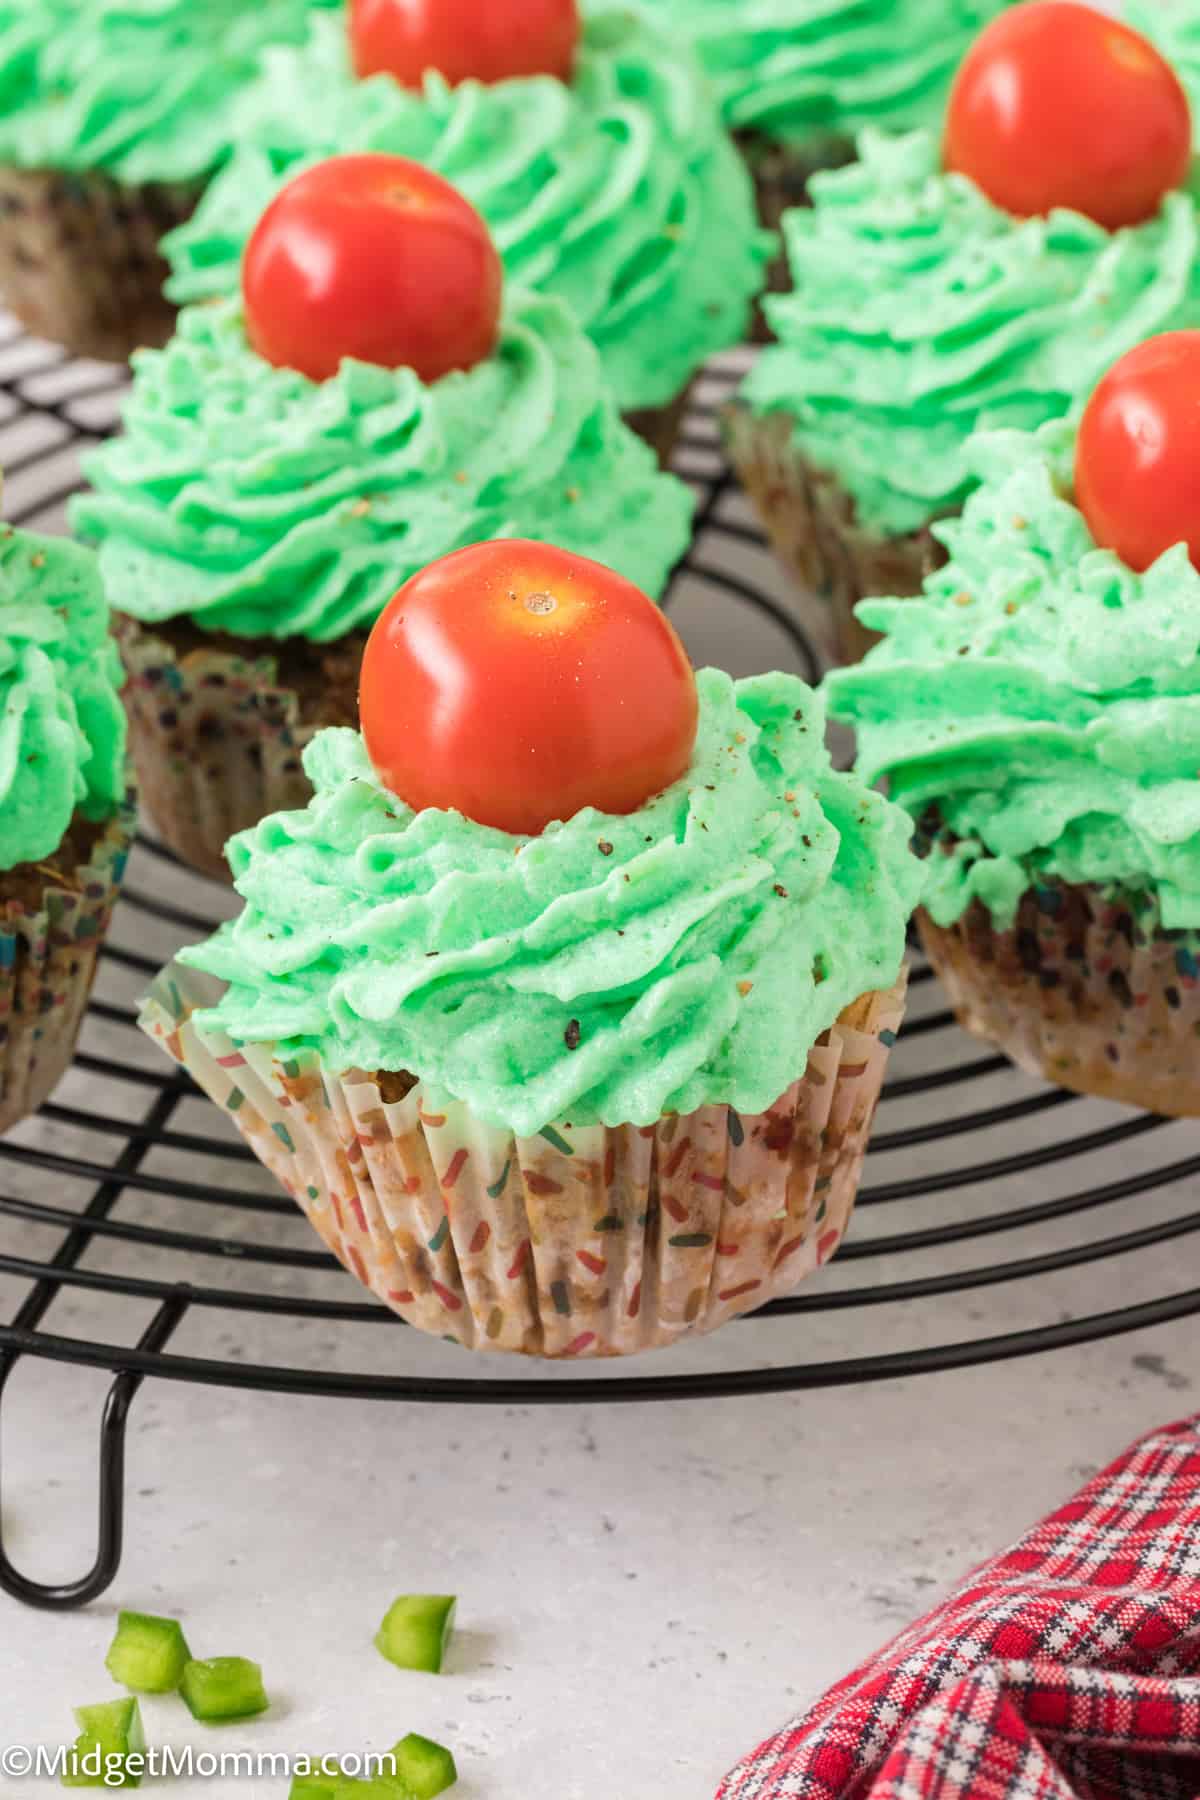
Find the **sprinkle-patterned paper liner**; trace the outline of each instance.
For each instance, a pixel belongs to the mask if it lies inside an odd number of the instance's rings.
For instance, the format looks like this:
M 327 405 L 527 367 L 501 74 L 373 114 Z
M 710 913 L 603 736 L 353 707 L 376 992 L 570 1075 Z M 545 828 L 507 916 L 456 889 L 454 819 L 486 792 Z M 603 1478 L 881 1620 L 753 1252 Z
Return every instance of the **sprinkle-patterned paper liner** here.
M 117 614 L 116 633 L 127 677 L 123 698 L 130 725 L 130 745 L 146 811 L 166 844 L 188 865 L 220 880 L 231 879 L 223 848 L 230 837 L 276 811 L 304 808 L 312 794 L 300 760 L 303 748 L 323 723 L 319 718 L 303 725 L 299 693 L 277 682 L 278 662 L 274 655 L 237 655 L 223 649 L 197 649 L 180 656 L 167 640 L 127 616 Z
M 669 471 L 679 440 L 690 400 L 694 382 L 689 382 L 675 399 L 662 407 L 644 408 L 626 412 L 623 416 L 625 425 L 654 450 L 662 470 Z
M 191 216 L 203 184 L 124 186 L 105 174 L 31 170 L 0 166 L 0 289 L 8 306 L 31 332 L 66 346 L 75 355 L 122 362 L 139 346 L 161 347 L 172 334 L 176 311 L 161 292 L 168 270 L 158 248 L 162 236 Z
M 253 1151 L 299 1204 L 335 1257 L 410 1325 L 474 1349 L 556 1358 L 615 1356 L 672 1344 L 688 1333 L 706 1332 L 790 1289 L 834 1254 L 846 1232 L 888 1056 L 902 1020 L 906 981 L 857 1001 L 812 1050 L 806 1073 L 764 1114 L 749 1116 L 715 1105 L 644 1128 L 555 1125 L 528 1139 L 486 1126 L 465 1106 L 414 1083 L 401 1100 L 384 1100 L 377 1078 L 356 1070 L 334 1077 L 312 1056 L 279 1062 L 270 1045 L 244 1046 L 198 1029 L 191 1015 L 212 998 L 213 985 L 176 965 L 162 972 L 144 1006 L 140 1024 L 232 1118 Z
M 946 561 L 946 552 L 928 529 L 894 539 L 880 539 L 862 530 L 855 522 L 853 501 L 833 477 L 812 467 L 797 453 L 792 442 L 792 421 L 785 412 L 758 417 L 739 402 L 723 408 L 722 423 L 728 453 L 743 487 L 758 509 L 776 554 L 795 577 L 806 597 L 801 614 L 813 644 L 827 660 L 837 664 L 856 663 L 879 638 L 856 619 L 854 610 L 862 598 L 907 596 L 919 594 L 925 576 Z
M 985 907 L 977 900 L 953 927 L 938 927 L 923 909 L 916 915 L 923 943 L 964 1027 L 998 1045 L 1021 1069 L 1075 1091 L 1174 1116 L 1200 1116 L 1200 933 L 1162 931 L 1154 896 L 1121 894 L 1094 886 L 1053 883 L 1026 892 L 1012 928 L 998 931 Z
M 133 790 L 98 840 L 88 863 L 71 876 L 71 886 L 49 880 L 36 911 L 4 893 L 4 875 L 0 872 L 0 1133 L 40 1108 L 71 1063 L 95 975 L 99 953 L 119 892 L 138 814 Z

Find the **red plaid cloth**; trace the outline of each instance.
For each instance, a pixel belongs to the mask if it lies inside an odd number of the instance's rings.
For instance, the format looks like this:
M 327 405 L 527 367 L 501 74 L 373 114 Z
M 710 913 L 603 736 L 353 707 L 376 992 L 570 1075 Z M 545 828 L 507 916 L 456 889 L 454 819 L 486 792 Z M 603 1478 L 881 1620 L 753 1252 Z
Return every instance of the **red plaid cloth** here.
M 719 1800 L 1200 1800 L 1200 1420 L 1199 1416 L 1147 1436 L 1009 1551 L 975 1572 L 946 1602 L 831 1690 L 810 1713 L 770 1739 L 726 1778 Z

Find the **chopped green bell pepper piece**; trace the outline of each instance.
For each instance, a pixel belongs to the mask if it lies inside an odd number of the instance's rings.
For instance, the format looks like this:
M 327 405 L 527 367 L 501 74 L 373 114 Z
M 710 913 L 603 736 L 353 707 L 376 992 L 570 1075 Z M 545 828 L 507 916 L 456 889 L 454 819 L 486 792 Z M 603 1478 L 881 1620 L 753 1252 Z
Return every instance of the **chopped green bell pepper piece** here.
M 453 1754 L 443 1746 L 419 1734 L 410 1733 L 395 1745 L 393 1751 L 397 1778 L 410 1792 L 414 1800 L 433 1800 L 457 1782 L 458 1774 Z
M 137 1692 L 159 1694 L 178 1690 L 184 1667 L 191 1656 L 182 1628 L 176 1620 L 123 1610 L 119 1615 L 117 1631 L 104 1664 L 117 1682 Z
M 339 1791 L 344 1787 L 344 1779 L 333 1775 L 315 1772 L 305 1776 L 294 1776 L 289 1791 L 288 1800 L 338 1800 Z
M 457 1598 L 449 1596 L 404 1595 L 397 1598 L 387 1612 L 374 1641 L 381 1654 L 399 1668 L 440 1674 L 454 1622 Z
M 68 1787 L 138 1787 L 142 1777 L 141 1767 L 129 1767 L 130 1759 L 144 1757 L 146 1745 L 138 1700 L 129 1698 L 74 1709 L 80 1732 L 68 1756 L 61 1783 Z
M 242 1657 L 219 1657 L 205 1661 L 189 1660 L 184 1667 L 180 1683 L 180 1692 L 189 1709 L 198 1721 L 209 1723 L 245 1719 L 267 1711 L 269 1701 L 263 1685 L 261 1667 L 257 1664 Z

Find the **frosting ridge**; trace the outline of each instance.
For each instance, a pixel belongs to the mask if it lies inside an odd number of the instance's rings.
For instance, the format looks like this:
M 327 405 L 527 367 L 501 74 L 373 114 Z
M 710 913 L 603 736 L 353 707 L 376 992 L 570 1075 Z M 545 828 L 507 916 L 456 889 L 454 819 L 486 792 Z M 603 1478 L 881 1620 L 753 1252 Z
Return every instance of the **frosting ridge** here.
M 608 378 L 625 410 L 668 403 L 709 355 L 740 340 L 773 243 L 756 225 L 750 181 L 694 62 L 630 11 L 600 9 L 589 18 L 572 85 L 546 77 L 483 85 L 471 81 L 452 89 L 431 75 L 421 95 L 404 90 L 385 74 L 358 82 L 351 68 L 343 21 L 317 14 L 305 45 L 267 53 L 264 76 L 246 102 L 242 150 L 205 196 L 193 219 L 163 243 L 174 272 L 167 292 L 181 302 L 236 292 L 244 243 L 279 186 L 302 166 L 337 152 L 376 151 L 408 156 L 435 169 L 463 192 L 487 220 L 511 282 L 567 300 L 601 352 Z
M 657 22 L 683 34 L 692 44 L 719 93 L 728 125 L 799 145 L 823 136 L 850 136 L 871 123 L 896 131 L 936 123 L 960 59 L 981 27 L 1003 7 L 1007 0 L 743 0 L 734 8 L 725 0 L 642 0 Z
M 94 451 L 84 464 L 95 490 L 73 504 L 74 528 L 99 544 L 101 575 L 122 609 L 147 624 L 187 614 L 202 628 L 251 638 L 303 636 L 324 643 L 369 625 L 408 576 L 450 551 L 488 538 L 537 537 L 610 564 L 657 599 L 688 541 L 693 501 L 684 484 L 660 471 L 653 453 L 622 424 L 605 386 L 595 351 L 565 307 L 551 298 L 509 293 L 498 348 L 485 362 L 426 387 L 413 374 L 345 360 L 336 378 L 320 383 L 265 363 L 247 343 L 239 305 L 229 300 L 183 311 L 176 336 L 164 350 L 138 352 L 123 434 Z
M 79 170 L 103 169 L 128 183 L 185 182 L 207 175 L 223 161 L 239 135 L 238 112 L 244 91 L 257 74 L 259 54 L 268 43 L 300 40 L 313 10 L 335 0 L 121 0 L 2 0 L 0 7 L 0 160 L 24 166 Z
M 857 728 L 860 773 L 867 781 L 886 775 L 892 796 L 918 820 L 931 808 L 949 840 L 936 841 L 928 861 L 925 903 L 938 924 L 952 924 L 978 897 L 1002 927 L 1012 923 L 1021 894 L 1049 878 L 1157 893 L 1165 928 L 1195 928 L 1200 920 L 1200 577 L 1180 544 L 1140 575 L 1097 546 L 1071 497 L 1073 432 L 1060 420 L 1032 434 L 983 434 L 970 444 L 970 465 L 983 483 L 967 501 L 961 520 L 937 528 L 951 555 L 947 565 L 927 580 L 922 598 L 863 602 L 859 618 L 886 635 L 858 668 L 835 672 L 826 679 L 831 713 Z
M 208 1020 L 238 1039 L 317 1048 L 329 1067 L 404 1070 L 470 1105 L 483 1120 L 531 1136 L 553 1120 L 643 1124 L 711 1102 L 762 1111 L 803 1073 L 810 1047 L 852 999 L 895 980 L 903 955 L 905 923 L 920 879 L 902 812 L 829 764 L 821 702 L 795 678 L 775 674 L 740 682 L 711 669 L 700 672 L 701 723 L 690 773 L 627 818 L 586 810 L 526 841 L 438 810 L 413 813 L 378 783 L 358 733 L 334 729 L 318 735 L 304 757 L 316 794 L 305 812 L 276 815 L 233 841 L 229 854 L 244 914 L 183 959 L 231 984 Z
M 124 797 L 126 726 L 119 695 L 122 679 L 119 655 L 108 633 L 108 614 L 94 557 L 77 544 L 0 527 L 0 871 L 47 858 L 59 847 L 77 810 L 97 822 L 114 814 Z
M 1111 233 L 1072 211 L 1018 221 L 996 208 L 969 178 L 941 171 L 938 139 L 929 131 L 894 138 L 869 130 L 860 139 L 860 163 L 812 178 L 813 206 L 789 214 L 785 226 L 796 292 L 766 302 L 779 342 L 763 353 L 742 390 L 754 412 L 793 412 L 796 444 L 810 463 L 833 474 L 854 499 L 860 522 L 883 537 L 907 533 L 960 506 L 975 479 L 964 448 L 973 429 L 1033 428 L 1067 413 L 1125 351 L 1154 333 L 1200 323 L 1200 230 L 1195 192 L 1174 191 L 1153 220 Z

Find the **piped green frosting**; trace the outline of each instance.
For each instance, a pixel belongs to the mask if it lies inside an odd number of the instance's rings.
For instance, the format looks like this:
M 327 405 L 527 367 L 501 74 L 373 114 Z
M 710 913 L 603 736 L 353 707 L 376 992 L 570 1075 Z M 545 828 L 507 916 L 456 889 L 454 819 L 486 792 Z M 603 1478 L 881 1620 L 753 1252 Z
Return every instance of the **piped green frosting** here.
M 728 125 L 737 130 L 752 130 L 802 148 L 824 139 L 850 137 L 871 123 L 895 131 L 937 122 L 959 61 L 981 28 L 1008 0 L 736 0 L 642 0 L 657 24 L 691 41 L 720 96 Z
M 304 758 L 316 794 L 305 811 L 275 815 L 231 842 L 229 856 L 244 913 L 183 960 L 230 983 L 220 1005 L 200 1019 L 239 1040 L 316 1049 L 329 1069 L 413 1071 L 437 1094 L 464 1100 L 486 1122 L 531 1136 L 553 1121 L 650 1124 L 666 1113 L 718 1102 L 752 1113 L 767 1108 L 804 1072 L 810 1047 L 850 1001 L 896 979 L 920 875 L 903 812 L 829 764 L 821 702 L 797 679 L 775 674 L 737 683 L 710 669 L 700 674 L 700 730 L 690 773 L 627 818 L 587 810 L 527 841 L 435 809 L 414 813 L 377 781 L 358 733 L 332 729 L 317 736 Z
M 504 536 L 542 539 L 610 564 L 657 599 L 688 541 L 693 501 L 683 483 L 660 471 L 652 451 L 622 424 L 605 385 L 595 350 L 565 307 L 551 298 L 510 293 L 498 348 L 484 363 L 426 386 L 414 374 L 346 360 L 335 378 L 321 383 L 269 365 L 248 345 L 239 305 L 227 300 L 186 310 L 167 349 L 137 353 L 122 434 L 95 451 L 84 464 L 96 491 L 76 501 L 72 519 L 79 533 L 99 543 L 101 571 L 114 604 L 146 624 L 186 615 L 203 628 L 248 637 L 304 637 L 323 643 L 372 624 L 399 585 L 429 563 L 467 544 Z
M 1022 893 L 1047 881 L 1102 884 L 1157 895 L 1162 923 L 1167 929 L 1200 927 L 1200 577 L 1179 545 L 1139 575 L 1095 543 L 1071 496 L 1073 435 L 1060 421 L 1032 434 L 981 435 L 970 446 L 970 467 L 983 483 L 967 502 L 961 520 L 938 527 L 951 561 L 926 582 L 923 598 L 863 602 L 858 617 L 886 637 L 859 666 L 827 677 L 830 711 L 857 729 L 860 775 L 869 782 L 886 775 L 891 795 L 916 818 L 935 808 L 946 834 L 928 859 L 925 902 L 937 923 L 950 925 L 978 898 L 1003 928 L 1012 922 Z
M 510 280 L 568 302 L 601 352 L 608 380 L 626 411 L 671 402 L 708 356 L 742 339 L 773 241 L 757 228 L 750 182 L 693 59 L 629 11 L 600 8 L 588 20 L 572 84 L 542 78 L 450 88 L 431 75 L 422 94 L 402 90 L 389 76 L 354 79 L 341 13 L 316 16 L 306 45 L 272 52 L 246 109 L 242 151 L 209 190 L 192 221 L 168 237 L 164 246 L 175 271 L 167 292 L 181 302 L 236 292 L 245 242 L 282 181 L 307 163 L 338 153 L 374 151 L 408 156 L 438 171 L 475 203 L 490 227 Z
M 896 138 L 869 131 L 860 140 L 861 162 L 812 179 L 813 207 L 789 213 L 785 227 L 796 291 L 766 304 L 780 344 L 765 350 L 745 384 L 744 395 L 756 413 L 783 411 L 795 417 L 794 441 L 808 462 L 833 474 L 852 497 L 864 528 L 885 537 L 907 533 L 960 506 L 975 480 L 965 447 L 973 429 L 1032 428 L 1067 413 L 1120 355 L 1150 334 L 1200 323 L 1200 230 L 1194 193 L 1173 192 L 1153 220 L 1112 233 L 1071 211 L 1020 221 L 994 207 L 970 179 L 941 172 L 938 139 L 928 131 Z
M 108 633 L 108 614 L 94 557 L 77 544 L 0 527 L 0 871 L 51 856 L 60 845 L 77 810 L 94 822 L 114 814 L 125 793 L 126 720 L 118 695 L 122 680 L 119 655 Z
M 335 0 L 2 0 L 0 7 L 0 162 L 75 171 L 103 170 L 128 183 L 185 182 L 210 174 L 238 140 L 240 99 L 259 71 L 259 56 L 265 44 L 301 40 L 313 10 Z

